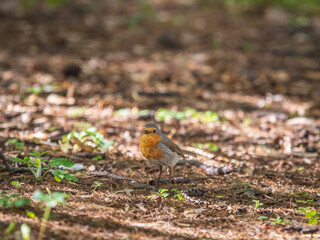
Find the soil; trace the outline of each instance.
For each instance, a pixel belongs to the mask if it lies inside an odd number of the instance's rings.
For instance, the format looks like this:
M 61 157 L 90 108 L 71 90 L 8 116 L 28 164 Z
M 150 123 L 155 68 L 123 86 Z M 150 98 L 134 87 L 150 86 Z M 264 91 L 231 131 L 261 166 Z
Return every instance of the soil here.
M 235 12 L 218 4 L 212 4 L 207 1 L 155 1 L 150 5 L 145 3 L 116 1 L 83 1 L 76 4 L 70 3 L 54 8 L 43 6 L 22 9 L 17 0 L 0 4 L 0 147 L 6 157 L 23 157 L 33 151 L 50 151 L 44 158 L 69 157 L 74 163 L 83 164 L 84 169 L 74 173 L 79 182 L 56 181 L 51 173 L 39 182 L 28 172 L 10 174 L 2 168 L 0 177 L 1 194 L 19 193 L 21 197 L 30 198 L 35 190 L 69 193 L 68 202 L 53 209 L 44 235 L 46 239 L 320 239 L 319 223 L 308 224 L 309 219 L 297 209 L 309 207 L 320 213 L 320 119 L 320 26 L 318 17 L 311 17 L 309 24 L 300 27 L 289 23 L 294 14 L 270 7 L 259 11 Z M 145 160 L 139 150 L 139 142 L 145 122 L 154 121 L 154 114 L 160 107 L 182 112 L 187 107 L 203 112 L 210 111 L 217 112 L 220 120 L 207 122 L 191 117 L 184 119 L 169 118 L 158 122 L 162 130 L 184 149 L 198 154 L 196 160 L 213 167 L 233 166 L 232 173 L 220 176 L 207 176 L 191 164 L 176 165 L 174 176 L 191 179 L 190 183 L 161 185 L 161 189 L 178 189 L 185 200 L 180 200 L 171 190 L 169 196 L 161 198 L 157 193 L 159 188 L 148 183 L 158 177 L 158 167 Z M 77 128 L 79 122 L 89 123 L 114 144 L 107 150 L 90 153 L 84 150 L 67 154 L 61 151 L 58 143 L 62 136 Z M 31 205 L 23 208 L 0 208 L 0 235 L 3 236 L 11 221 L 17 224 L 15 229 L 8 235 L 8 239 L 22 239 L 19 226 L 26 222 L 31 228 L 31 240 L 38 237 L 43 211 L 38 202 L 32 201 Z M 13 144 L 4 144 L 14 137 L 25 143 L 20 152 Z M 13 187 L 12 180 L 26 183 L 19 189 Z M 214 143 L 219 147 L 212 152 L 206 143 Z M 35 212 L 35 217 L 31 218 L 25 214 L 29 211 Z M 149 109 L 146 115 L 139 115 L 139 110 Z M 101 186 L 94 189 L 94 182 L 102 182 Z M 91 160 L 98 155 L 103 156 L 98 161 Z M 254 199 L 263 204 L 256 208 Z M 11 167 L 23 167 L 10 162 Z

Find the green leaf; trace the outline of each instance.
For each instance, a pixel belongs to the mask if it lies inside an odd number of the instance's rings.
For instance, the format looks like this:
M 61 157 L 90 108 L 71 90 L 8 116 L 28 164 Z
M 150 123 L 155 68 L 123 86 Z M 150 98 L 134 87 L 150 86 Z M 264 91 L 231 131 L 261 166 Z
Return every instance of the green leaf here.
M 40 155 L 41 154 L 37 151 L 33 151 L 32 153 L 27 153 L 32 156 L 39 157 Z
M 16 223 L 14 222 L 10 222 L 9 226 L 6 228 L 4 236 L 5 235 L 6 236 L 10 234 L 14 229 L 16 225 Z
M 50 162 L 49 163 L 50 166 L 52 167 L 61 165 L 66 167 L 70 167 L 74 166 L 75 162 L 74 164 L 70 159 L 64 158 L 52 158 Z
M 187 117 L 185 113 L 183 112 L 176 112 L 174 116 L 175 116 L 175 118 L 179 120 L 186 119 Z
M 33 197 L 32 198 L 37 201 L 44 201 L 44 202 L 48 200 L 48 198 L 44 193 L 39 190 L 37 190 L 33 193 Z
M 141 116 L 146 116 L 150 114 L 150 111 L 148 109 L 144 109 L 144 110 L 139 111 L 138 115 Z
M 55 192 L 51 194 L 45 194 L 38 190 L 36 190 L 33 194 L 33 199 L 39 201 L 45 202 L 47 207 L 53 208 L 58 204 L 64 204 L 66 203 L 66 199 L 70 196 L 69 195 L 61 192 Z
M 315 225 L 318 221 L 318 220 L 314 218 L 310 218 L 308 222 L 310 224 Z
M 31 211 L 28 211 L 26 215 L 31 218 L 34 218 L 35 217 L 35 213 Z
M 257 219 L 262 220 L 268 220 L 269 218 L 265 216 L 261 216 Z
M 30 203 L 29 199 L 25 198 L 21 198 L 21 199 L 14 200 L 12 203 L 14 207 L 21 207 L 26 205 L 30 205 Z
M 161 193 L 168 192 L 168 189 L 159 189 L 158 192 Z
M 120 109 L 115 112 L 114 113 L 115 116 L 126 116 L 130 114 L 130 109 L 128 108 L 122 108 L 124 109 Z
M 54 175 L 54 177 L 56 181 L 56 182 L 60 182 L 62 179 L 57 176 L 59 175 Z
M 104 150 L 106 150 L 111 147 L 114 143 L 114 141 L 110 140 L 103 140 L 100 147 Z
M 11 158 L 9 159 L 13 162 L 25 162 L 25 161 L 19 158 Z
M 19 194 L 12 194 L 11 193 L 10 198 L 15 198 L 19 197 Z
M 97 161 L 102 159 L 102 156 L 100 155 L 98 155 L 92 158 L 93 161 Z
M 317 213 L 317 211 L 315 210 L 311 211 L 310 211 L 306 213 L 305 217 L 310 218 L 316 215 Z
M 77 182 L 78 181 L 77 177 L 76 177 L 72 174 L 69 173 L 65 175 L 65 179 L 68 181 L 72 181 Z
M 212 143 L 208 143 L 209 149 L 211 151 L 215 152 L 219 150 L 219 148 L 216 144 Z

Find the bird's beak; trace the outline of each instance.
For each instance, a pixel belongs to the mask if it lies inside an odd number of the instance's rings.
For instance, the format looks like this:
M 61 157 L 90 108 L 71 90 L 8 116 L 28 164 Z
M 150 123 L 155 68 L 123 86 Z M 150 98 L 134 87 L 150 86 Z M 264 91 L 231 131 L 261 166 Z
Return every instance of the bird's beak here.
M 144 130 L 144 134 L 149 134 L 149 131 L 148 130 Z

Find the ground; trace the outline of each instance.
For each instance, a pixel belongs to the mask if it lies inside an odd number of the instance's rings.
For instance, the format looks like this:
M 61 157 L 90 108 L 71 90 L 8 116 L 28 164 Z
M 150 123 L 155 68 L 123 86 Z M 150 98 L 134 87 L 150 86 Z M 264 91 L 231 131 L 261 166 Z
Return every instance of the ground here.
M 33 151 L 49 151 L 44 158 L 69 157 L 74 163 L 83 164 L 84 169 L 73 173 L 79 178 L 77 182 L 62 181 L 58 183 L 50 173 L 39 182 L 28 172 L 10 174 L 2 168 L 0 185 L 2 194 L 19 193 L 21 197 L 30 198 L 35 190 L 69 193 L 68 202 L 53 209 L 46 228 L 45 239 L 307 239 L 320 239 L 319 224 L 311 225 L 308 218 L 299 209 L 309 207 L 319 212 L 320 194 L 320 157 L 320 46 L 319 41 L 320 29 L 319 18 L 313 16 L 306 26 L 290 20 L 294 15 L 272 7 L 255 11 L 238 12 L 206 1 L 177 1 L 154 1 L 152 6 L 145 2 L 125 4 L 121 1 L 80 1 L 75 5 L 70 3 L 56 8 L 38 7 L 21 9 L 18 0 L 0 4 L 0 146 L 5 157 L 22 157 Z M 187 164 L 175 166 L 175 177 L 191 178 L 191 183 L 162 185 L 161 189 L 175 189 L 182 191 L 183 201 L 174 193 L 162 198 L 155 193 L 160 189 L 148 183 L 158 175 L 158 168 L 145 160 L 139 150 L 139 141 L 145 123 L 155 119 L 165 133 L 184 149 L 198 154 L 196 160 L 213 167 L 233 166 L 232 173 L 220 176 L 207 176 L 194 166 Z M 8 239 L 21 239 L 20 225 L 26 222 L 31 228 L 31 239 L 38 237 L 43 210 L 36 201 L 31 201 L 31 205 L 23 208 L 0 208 L 0 235 L 3 237 L 10 222 L 16 222 L 16 228 L 8 235 Z M 79 122 L 89 124 L 114 144 L 106 150 L 92 152 L 88 149 L 65 153 L 61 149 L 58 142 L 71 131 L 79 128 Z M 8 139 L 17 139 L 26 145 L 19 148 Z M 12 185 L 12 180 L 26 183 L 18 189 Z M 31 218 L 25 214 L 29 211 L 35 212 L 35 217 Z M 187 114 L 188 108 L 196 109 L 197 113 Z M 94 189 L 94 181 L 103 184 Z M 11 167 L 25 166 L 10 163 Z M 91 160 L 99 155 L 101 159 Z

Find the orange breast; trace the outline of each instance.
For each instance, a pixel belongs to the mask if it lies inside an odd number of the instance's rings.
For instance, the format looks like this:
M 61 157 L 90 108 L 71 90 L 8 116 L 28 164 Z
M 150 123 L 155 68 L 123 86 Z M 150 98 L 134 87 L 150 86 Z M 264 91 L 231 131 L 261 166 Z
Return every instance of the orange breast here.
M 156 145 L 162 140 L 160 136 L 157 134 L 149 133 L 151 134 L 143 134 L 140 140 L 140 148 L 143 155 L 145 157 L 148 159 L 152 158 L 157 160 L 162 158 L 163 157 L 163 153 L 161 148 L 156 148 Z

